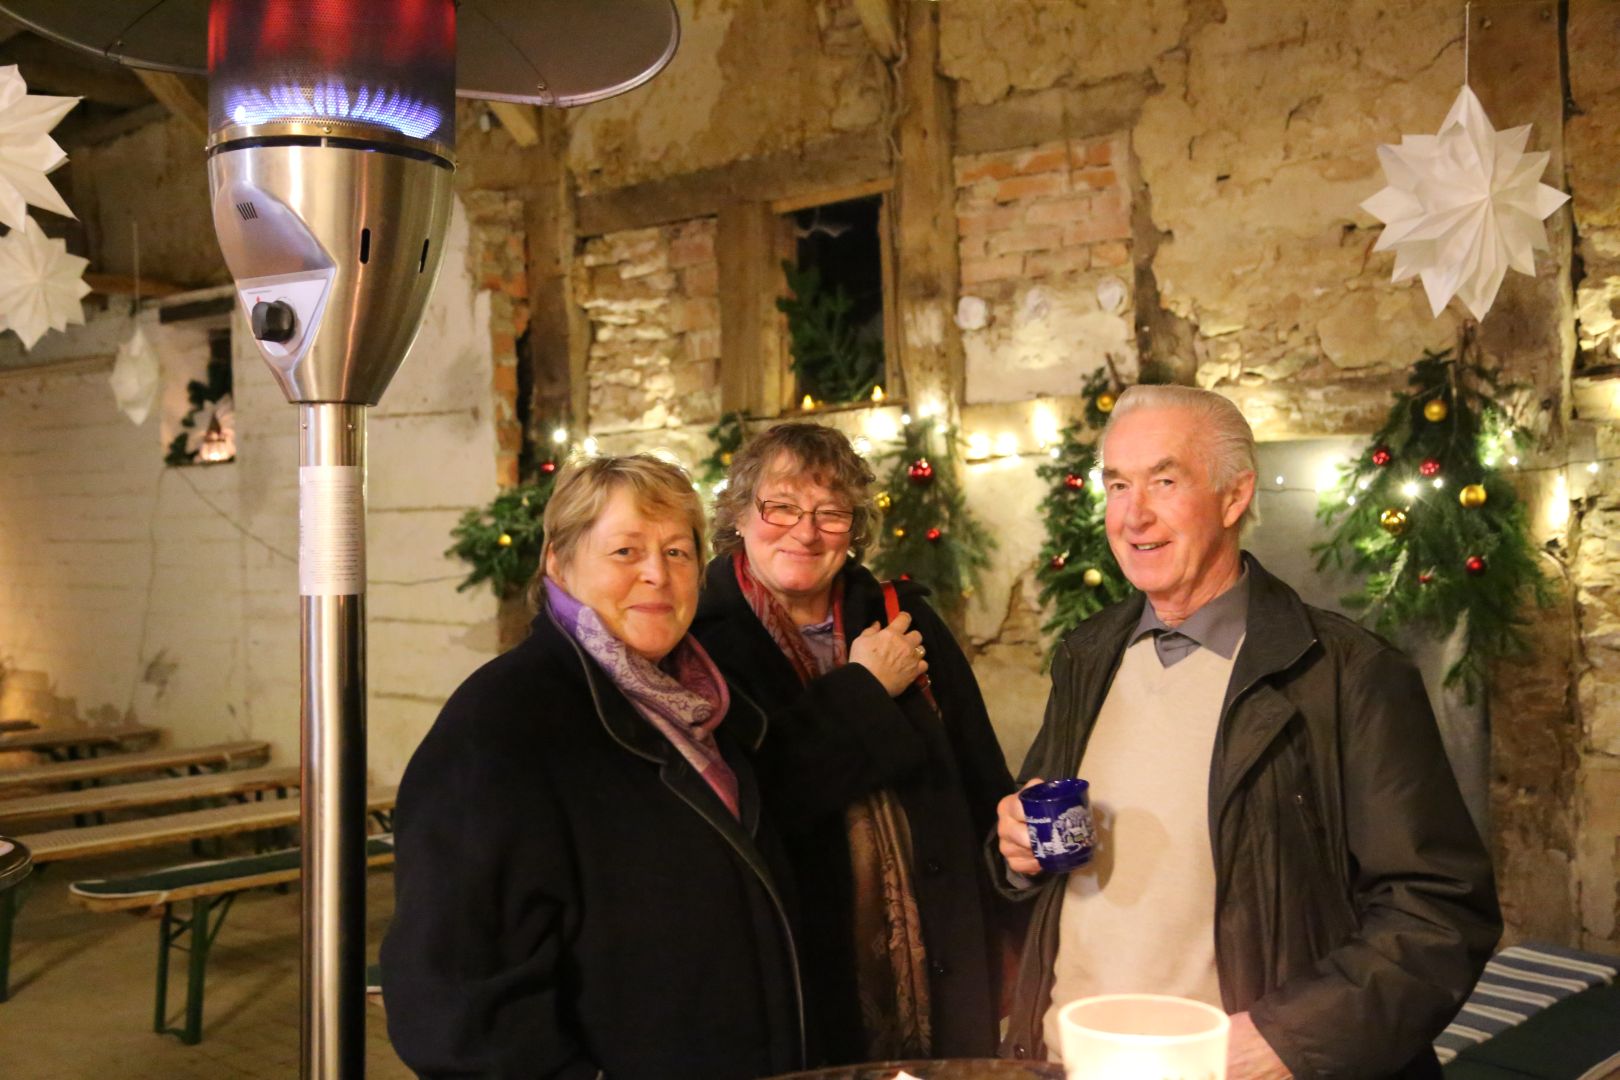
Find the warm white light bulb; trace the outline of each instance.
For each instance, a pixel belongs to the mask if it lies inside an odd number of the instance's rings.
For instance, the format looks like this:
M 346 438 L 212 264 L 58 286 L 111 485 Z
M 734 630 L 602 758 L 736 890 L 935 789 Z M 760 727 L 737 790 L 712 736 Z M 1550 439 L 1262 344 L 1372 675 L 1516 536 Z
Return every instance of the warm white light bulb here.
M 1357 503 L 1357 498 L 1354 494 L 1347 496 L 1347 505 L 1354 507 Z
M 1417 496 L 1418 492 L 1418 485 L 1412 481 L 1408 481 L 1402 485 L 1400 489 L 1402 494 L 1409 499 Z
M 990 440 L 988 435 L 982 432 L 974 432 L 969 435 L 967 441 L 968 456 L 974 458 L 984 458 L 990 455 Z
M 1275 477 L 1275 483 L 1279 488 L 1285 485 L 1285 477 L 1280 474 Z
M 582 443 L 582 450 L 588 456 L 595 456 L 598 454 L 599 444 L 595 437 L 587 436 Z
M 568 436 L 567 428 L 559 427 L 552 432 L 552 440 L 554 444 L 561 444 L 566 443 Z
M 1587 471 L 1591 474 L 1598 474 L 1600 466 L 1596 460 L 1587 464 Z
M 1019 455 L 1019 445 L 1016 435 L 1010 432 L 1005 432 L 998 435 L 996 439 L 996 451 L 998 455 L 1010 457 Z
M 1371 485 L 1371 479 L 1364 477 L 1357 481 L 1357 488 L 1362 491 L 1366 491 Z
M 857 436 L 851 441 L 851 445 L 855 452 L 863 457 L 872 452 L 873 445 L 870 439 L 865 436 Z
M 1444 481 L 1442 477 L 1437 477 L 1432 480 L 1432 486 L 1437 490 L 1442 489 L 1444 485 Z

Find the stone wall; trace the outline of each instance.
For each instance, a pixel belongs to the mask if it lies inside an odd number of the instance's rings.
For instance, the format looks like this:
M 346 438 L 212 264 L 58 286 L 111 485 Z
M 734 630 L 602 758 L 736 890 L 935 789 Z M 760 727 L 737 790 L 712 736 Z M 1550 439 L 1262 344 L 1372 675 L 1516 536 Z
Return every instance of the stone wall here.
M 718 377 L 720 326 L 714 219 L 700 219 L 669 226 L 619 232 L 587 240 L 577 263 L 577 300 L 590 319 L 591 336 L 588 367 L 590 425 L 593 430 L 655 429 L 712 422 L 719 414 Z

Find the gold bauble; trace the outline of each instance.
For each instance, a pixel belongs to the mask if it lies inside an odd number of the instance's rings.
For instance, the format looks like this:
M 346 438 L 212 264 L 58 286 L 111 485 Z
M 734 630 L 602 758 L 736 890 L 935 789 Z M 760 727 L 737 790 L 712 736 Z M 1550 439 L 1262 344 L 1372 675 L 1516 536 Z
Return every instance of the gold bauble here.
M 902 539 L 906 536 L 906 528 L 897 525 L 892 531 L 893 538 Z
M 1485 504 L 1488 498 L 1486 488 L 1481 484 L 1475 483 L 1464 486 L 1459 492 L 1458 499 L 1461 506 L 1470 509 L 1477 509 Z
M 508 547 L 512 545 L 513 541 L 512 537 L 509 534 L 503 533 L 499 535 L 497 542 L 500 547 Z
M 1382 528 L 1392 536 L 1399 536 L 1405 531 L 1407 524 L 1407 515 L 1405 511 L 1397 508 L 1388 508 L 1380 513 L 1379 522 Z
M 732 464 L 733 458 L 733 454 L 729 451 L 724 451 L 719 456 L 719 460 L 722 466 L 728 467 Z
M 887 511 L 892 504 L 892 498 L 889 492 L 885 491 L 880 491 L 875 498 L 875 503 L 879 510 Z
M 1103 574 L 1095 567 L 1086 569 L 1081 578 L 1086 586 L 1094 588 L 1100 586 L 1103 580 Z
M 1116 399 L 1114 395 L 1107 392 L 1103 392 L 1098 395 L 1096 399 L 1096 405 L 1098 410 L 1105 414 L 1111 413 L 1114 408 L 1116 403 Z
M 1428 421 L 1436 423 L 1443 421 L 1448 415 L 1448 405 L 1443 399 L 1435 398 L 1426 403 L 1423 408 L 1423 415 Z

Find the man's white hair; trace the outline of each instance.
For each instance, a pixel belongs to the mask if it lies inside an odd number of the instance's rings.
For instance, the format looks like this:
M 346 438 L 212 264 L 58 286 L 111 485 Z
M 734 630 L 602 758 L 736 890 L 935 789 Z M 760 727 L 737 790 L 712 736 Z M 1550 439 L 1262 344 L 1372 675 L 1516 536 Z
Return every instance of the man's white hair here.
M 1244 472 L 1258 474 L 1254 435 L 1248 422 L 1236 405 L 1220 394 L 1200 388 L 1171 384 L 1143 384 L 1129 387 L 1119 396 L 1103 432 L 1101 445 L 1106 446 L 1107 436 L 1121 417 L 1140 411 L 1160 409 L 1185 409 L 1192 415 L 1195 429 L 1200 435 L 1206 448 L 1207 477 L 1217 491 L 1230 491 Z M 1260 521 L 1257 483 L 1255 494 L 1238 523 L 1238 528 L 1245 532 Z

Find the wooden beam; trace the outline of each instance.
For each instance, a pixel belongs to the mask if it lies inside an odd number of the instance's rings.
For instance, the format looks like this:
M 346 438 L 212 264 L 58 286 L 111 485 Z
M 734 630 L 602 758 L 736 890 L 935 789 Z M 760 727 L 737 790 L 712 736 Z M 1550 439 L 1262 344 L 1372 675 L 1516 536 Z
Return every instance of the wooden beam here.
M 885 177 L 872 180 L 799 194 L 792 197 L 774 200 L 770 204 L 771 210 L 778 214 L 788 214 L 807 208 L 852 200 L 887 193 L 893 189 L 893 177 Z
M 854 0 L 853 6 L 874 49 L 884 60 L 893 61 L 901 54 L 899 27 L 892 0 Z
M 82 278 L 91 288 L 92 292 L 107 296 L 134 296 L 138 290 L 133 276 L 86 272 Z M 143 278 L 139 282 L 138 292 L 141 297 L 157 299 L 190 291 L 191 287 Z
M 541 123 L 539 111 L 534 105 L 500 101 L 491 101 L 487 103 L 490 110 L 519 147 L 528 148 L 536 146 L 541 140 Z
M 939 50 L 938 4 L 910 3 L 905 12 L 906 62 L 901 71 L 902 104 L 897 134 L 899 156 L 893 200 L 896 214 L 895 265 L 902 366 L 906 396 L 913 410 L 935 405 L 953 417 L 964 387 L 963 348 L 953 314 L 960 282 L 954 202 L 952 106 L 949 84 L 936 73 Z
M 784 334 L 775 301 L 781 290 L 779 263 L 783 257 L 784 219 L 773 213 L 768 203 L 753 202 L 728 204 L 718 212 L 716 247 L 721 305 L 721 410 L 741 410 L 755 416 L 776 416 L 791 399 L 793 386 L 787 370 Z
M 581 236 L 596 236 L 610 232 L 664 224 L 718 214 L 722 206 L 745 202 L 771 203 L 818 196 L 823 192 L 886 180 L 892 175 L 885 140 L 868 132 L 837 136 L 798 150 L 741 161 L 668 179 L 582 196 L 578 203 L 578 229 Z
M 209 117 L 206 82 L 201 78 L 166 72 L 136 69 L 136 75 L 156 99 L 175 116 L 182 120 L 198 138 L 206 142 L 209 132 Z
M 551 446 L 549 432 L 535 430 L 535 424 L 563 422 L 571 431 L 583 432 L 588 420 L 588 387 L 586 369 L 590 331 L 582 309 L 573 301 L 572 284 L 576 238 L 575 195 L 571 176 L 563 165 L 566 140 L 565 115 L 559 110 L 546 110 L 537 114 L 536 142 L 527 153 L 533 181 L 524 194 L 529 312 L 529 359 L 533 390 L 528 416 L 520 418 L 542 448 Z

